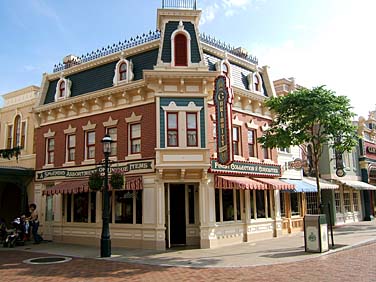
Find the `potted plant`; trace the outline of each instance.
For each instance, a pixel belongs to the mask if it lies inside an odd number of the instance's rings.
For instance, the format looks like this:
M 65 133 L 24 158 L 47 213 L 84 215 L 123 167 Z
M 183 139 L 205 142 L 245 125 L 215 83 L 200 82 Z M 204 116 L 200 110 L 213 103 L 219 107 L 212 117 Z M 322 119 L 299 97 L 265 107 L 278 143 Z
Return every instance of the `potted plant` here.
M 112 171 L 110 181 L 109 181 L 112 188 L 115 189 L 122 189 L 124 185 L 124 176 L 121 170 L 120 169 L 116 169 Z
M 98 170 L 95 170 L 89 177 L 88 185 L 91 190 L 97 191 L 101 190 L 101 189 L 103 185 L 103 178 Z

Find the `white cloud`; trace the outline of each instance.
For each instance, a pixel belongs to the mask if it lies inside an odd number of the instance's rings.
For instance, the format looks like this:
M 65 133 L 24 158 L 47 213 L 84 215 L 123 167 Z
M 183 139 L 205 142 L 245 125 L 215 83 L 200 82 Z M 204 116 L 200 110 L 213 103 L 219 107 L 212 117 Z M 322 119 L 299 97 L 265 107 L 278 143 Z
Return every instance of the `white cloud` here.
M 62 33 L 66 33 L 66 30 L 59 16 L 54 9 L 47 5 L 47 3 L 43 0 L 32 0 L 34 1 L 30 1 L 30 3 L 32 7 L 36 12 L 45 17 L 48 18 L 53 21 L 58 28 Z
M 24 64 L 23 69 L 28 72 L 31 71 L 38 70 L 38 67 L 31 65 L 25 65 Z
M 374 78 L 374 67 L 376 63 L 376 41 L 373 37 L 376 21 L 373 14 L 376 2 L 362 2 L 362 6 L 350 5 L 345 9 L 339 10 L 327 24 L 324 29 L 311 36 L 309 43 L 302 43 L 294 39 L 287 39 L 278 46 L 269 47 L 259 45 L 252 49 L 259 59 L 260 64 L 266 64 L 271 67 L 270 71 L 274 80 L 283 77 L 295 77 L 298 84 L 309 87 L 325 84 L 330 89 L 336 91 L 338 95 L 345 95 L 350 98 L 355 114 L 367 116 L 369 110 L 375 109 L 376 97 L 373 84 Z
M 202 10 L 203 12 L 201 18 L 200 24 L 202 25 L 206 23 L 210 22 L 215 19 L 216 15 L 219 11 L 221 11 L 225 10 L 225 16 L 227 17 L 231 17 L 237 14 L 239 10 L 240 9 L 245 10 L 252 5 L 252 0 L 216 0 L 208 2 L 211 4 L 205 3 L 209 1 L 204 1 L 203 4 Z

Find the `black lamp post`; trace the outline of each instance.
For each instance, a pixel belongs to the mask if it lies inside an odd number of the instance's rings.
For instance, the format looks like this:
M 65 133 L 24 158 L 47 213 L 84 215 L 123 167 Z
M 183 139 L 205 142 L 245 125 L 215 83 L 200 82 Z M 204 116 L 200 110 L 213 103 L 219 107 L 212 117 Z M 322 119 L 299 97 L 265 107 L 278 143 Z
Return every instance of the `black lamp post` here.
M 103 202 L 102 217 L 102 223 L 101 246 L 101 252 L 100 257 L 111 257 L 111 245 L 109 225 L 109 192 L 108 179 L 109 161 L 109 157 L 111 150 L 111 143 L 113 142 L 110 136 L 107 133 L 103 138 L 101 142 L 103 143 L 103 151 L 105 158 L 105 176 L 104 180 L 103 199 L 102 204 Z

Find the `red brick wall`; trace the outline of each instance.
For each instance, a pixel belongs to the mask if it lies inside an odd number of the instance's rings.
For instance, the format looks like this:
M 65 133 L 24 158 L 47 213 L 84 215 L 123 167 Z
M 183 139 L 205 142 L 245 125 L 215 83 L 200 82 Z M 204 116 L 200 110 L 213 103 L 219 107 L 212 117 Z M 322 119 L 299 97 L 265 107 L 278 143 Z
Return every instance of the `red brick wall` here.
M 96 124 L 95 133 L 96 131 L 95 159 L 96 163 L 103 159 L 103 152 L 101 140 L 105 134 L 105 128 L 102 123 L 108 121 L 110 115 L 113 120 L 118 120 L 117 127 L 117 160 L 124 160 L 128 153 L 128 127 L 125 118 L 130 117 L 133 111 L 137 116 L 142 115 L 141 124 L 141 152 L 142 158 L 155 158 L 156 139 L 155 118 L 155 103 L 140 106 L 91 116 L 49 125 L 36 129 L 36 168 L 41 169 L 45 163 L 45 140 L 44 135 L 50 128 L 55 134 L 55 156 L 54 167 L 61 167 L 65 160 L 65 147 L 66 137 L 63 131 L 70 126 L 76 129 L 76 154 L 75 163 L 79 166 L 84 159 L 85 143 L 85 133 L 81 126 L 86 126 L 89 120 L 92 124 Z
M 233 111 L 233 120 L 236 116 L 240 121 L 244 122 L 241 128 L 241 153 L 243 158 L 248 159 L 249 155 L 248 148 L 248 129 L 245 125 L 253 120 L 255 124 L 259 126 L 257 130 L 256 129 L 257 138 L 261 137 L 263 133 L 260 127 L 266 124 L 264 123 L 270 123 L 270 120 L 269 120 L 255 116 Z M 208 122 L 209 122 L 208 129 L 208 136 L 209 140 L 208 144 L 210 151 L 211 157 L 215 152 L 214 150 L 215 146 L 213 140 L 213 130 L 214 122 L 211 117 L 213 113 L 215 116 L 215 107 L 209 104 L 208 109 L 209 113 L 209 117 Z M 263 160 L 263 152 L 261 144 L 257 144 L 257 155 L 258 159 Z M 277 150 L 272 148 L 272 160 L 277 164 Z

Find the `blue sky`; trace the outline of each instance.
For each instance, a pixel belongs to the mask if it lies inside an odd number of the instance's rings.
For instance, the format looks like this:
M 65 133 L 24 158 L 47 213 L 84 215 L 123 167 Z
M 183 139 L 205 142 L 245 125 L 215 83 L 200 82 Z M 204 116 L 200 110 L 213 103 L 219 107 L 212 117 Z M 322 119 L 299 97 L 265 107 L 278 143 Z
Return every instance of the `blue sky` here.
M 259 59 L 259 65 L 269 65 L 272 79 L 284 77 L 295 77 L 297 83 L 309 87 L 324 84 L 339 94 L 350 96 L 356 114 L 365 116 L 376 107 L 375 91 L 371 83 L 374 79 L 373 67 L 376 63 L 376 39 L 375 34 L 376 20 L 374 16 L 376 9 L 376 1 L 369 0 L 198 0 L 198 6 L 202 11 L 200 31 L 214 36 L 236 47 L 242 46 Z M 0 0 L 0 95 L 31 85 L 40 86 L 43 72 L 51 73 L 54 65 L 62 60 L 65 55 L 71 54 L 80 55 L 155 29 L 157 8 L 161 7 L 162 0 L 113 0 L 109 1 L 89 0 L 66 0 L 62 1 L 50 0 Z

